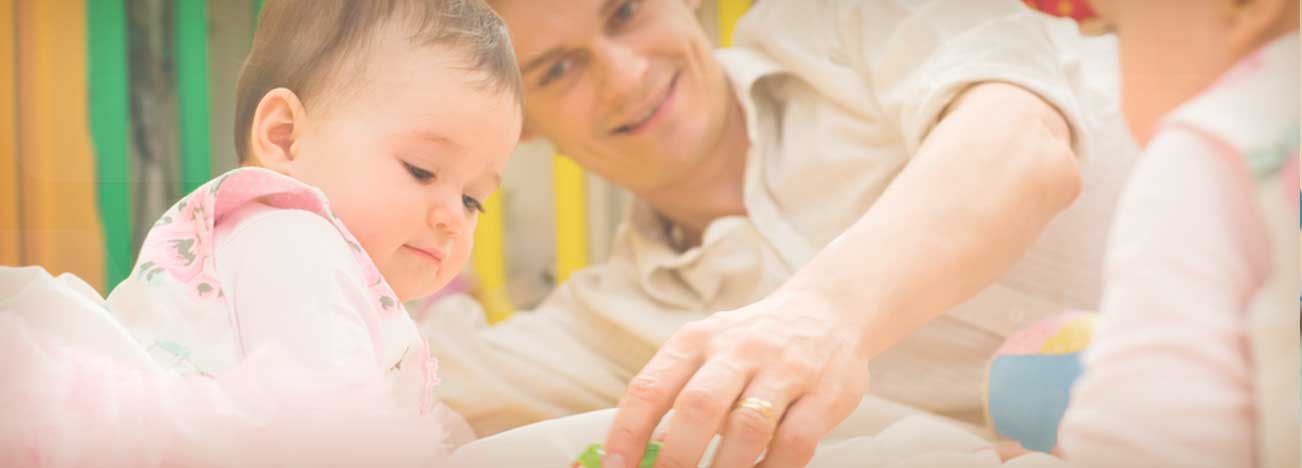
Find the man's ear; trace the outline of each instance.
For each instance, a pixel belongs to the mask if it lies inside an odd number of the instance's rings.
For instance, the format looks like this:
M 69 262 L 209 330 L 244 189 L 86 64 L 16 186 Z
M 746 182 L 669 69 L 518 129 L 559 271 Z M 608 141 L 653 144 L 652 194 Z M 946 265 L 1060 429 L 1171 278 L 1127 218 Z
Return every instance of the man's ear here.
M 256 109 L 252 122 L 249 149 L 254 161 L 260 166 L 288 175 L 290 167 L 297 155 L 296 144 L 306 128 L 307 118 L 305 108 L 296 94 L 285 88 L 275 88 L 263 96 Z
M 1262 46 L 1272 38 L 1288 31 L 1298 29 L 1298 0 L 1228 0 L 1228 39 L 1235 55 L 1248 53 Z

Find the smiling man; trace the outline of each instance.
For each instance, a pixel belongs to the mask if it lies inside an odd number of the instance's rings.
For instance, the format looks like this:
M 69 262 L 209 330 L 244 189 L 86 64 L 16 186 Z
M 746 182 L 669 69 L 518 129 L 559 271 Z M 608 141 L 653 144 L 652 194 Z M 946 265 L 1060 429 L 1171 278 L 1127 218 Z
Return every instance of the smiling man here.
M 430 344 L 441 361 L 442 396 L 484 434 L 530 422 L 619 404 L 606 447 L 611 466 L 639 458 L 655 424 L 672 407 L 658 466 L 695 466 L 712 434 L 724 435 L 714 466 L 748 466 L 767 449 L 765 466 L 802 466 L 818 440 L 855 408 L 865 391 L 961 419 L 979 421 L 984 364 L 1005 337 L 1024 324 L 1067 308 L 1093 309 L 1098 304 L 1101 250 L 1117 193 L 1134 153 L 1116 110 L 1113 78 L 1082 63 L 1081 54 L 1111 53 L 1110 43 L 1083 43 L 1069 23 L 1054 23 L 1012 0 L 886 1 L 761 1 L 739 22 L 733 49 L 714 51 L 694 16 L 699 0 L 498 0 L 490 2 L 508 23 L 526 84 L 526 133 L 546 138 L 587 168 L 634 193 L 638 200 L 615 242 L 611 260 L 576 274 L 535 311 L 481 331 L 454 315 L 431 327 Z

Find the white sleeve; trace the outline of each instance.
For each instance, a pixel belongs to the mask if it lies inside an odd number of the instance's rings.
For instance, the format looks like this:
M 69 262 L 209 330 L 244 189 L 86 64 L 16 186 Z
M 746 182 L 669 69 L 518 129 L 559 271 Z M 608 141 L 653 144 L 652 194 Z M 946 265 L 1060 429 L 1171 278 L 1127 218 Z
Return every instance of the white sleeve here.
M 1017 0 L 983 0 L 883 1 L 841 0 L 837 19 L 842 25 L 842 41 L 853 66 L 866 78 L 880 108 L 888 123 L 898 126 L 910 155 L 916 151 L 954 98 L 971 85 L 983 82 L 1004 82 L 1021 87 L 1039 96 L 1059 110 L 1071 128 L 1078 155 L 1083 155 L 1085 132 L 1076 88 L 1083 81 L 1076 53 L 1081 43 L 1074 27 L 1030 10 Z
M 1153 141 L 1133 176 L 1120 205 L 1106 263 L 1105 288 L 1099 325 L 1084 359 L 1086 371 L 1075 387 L 1060 432 L 1060 444 L 1073 466 L 1098 467 L 1165 466 L 1234 468 L 1253 466 L 1253 384 L 1246 332 L 1248 302 L 1269 271 L 1269 243 L 1255 206 L 1251 176 L 1233 158 L 1188 131 L 1164 131 Z
M 322 370 L 351 371 L 373 369 L 378 365 L 373 342 L 364 320 L 364 312 L 370 308 L 369 295 L 363 273 L 345 240 L 331 223 L 317 214 L 300 210 L 273 210 L 252 215 L 218 241 L 215 255 L 217 273 L 234 312 L 233 319 L 246 357 L 267 346 L 279 348 L 310 367 Z

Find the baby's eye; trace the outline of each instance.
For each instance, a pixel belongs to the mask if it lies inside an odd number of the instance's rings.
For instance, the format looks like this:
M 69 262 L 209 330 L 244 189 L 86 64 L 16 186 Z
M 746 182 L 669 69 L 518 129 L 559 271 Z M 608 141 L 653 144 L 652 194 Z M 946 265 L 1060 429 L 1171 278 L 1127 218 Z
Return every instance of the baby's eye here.
M 483 205 L 480 201 L 472 197 L 463 195 L 463 204 L 468 211 L 472 213 L 481 213 L 485 212 Z
M 424 183 L 433 180 L 434 176 L 432 172 L 422 169 L 405 162 L 402 163 L 411 176 L 420 182 Z

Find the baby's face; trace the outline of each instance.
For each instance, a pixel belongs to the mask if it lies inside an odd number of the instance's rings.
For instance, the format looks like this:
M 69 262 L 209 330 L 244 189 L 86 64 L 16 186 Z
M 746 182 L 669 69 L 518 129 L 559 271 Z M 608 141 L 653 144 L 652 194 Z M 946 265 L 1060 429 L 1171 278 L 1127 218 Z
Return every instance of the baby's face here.
M 1246 52 L 1233 36 L 1238 33 L 1234 24 L 1235 2 L 1228 0 L 1090 0 L 1091 7 L 1116 30 L 1119 40 L 1122 82 L 1122 109 L 1132 133 L 1141 144 L 1146 144 L 1151 137 L 1160 118 L 1208 87 Z
M 399 30 L 384 34 L 368 48 L 363 76 L 344 77 L 352 81 L 336 96 L 321 95 L 307 111 L 309 124 L 295 141 L 290 175 L 321 189 L 329 199 L 336 214 L 353 233 L 402 301 L 418 298 L 440 289 L 467 265 L 479 210 L 487 197 L 498 188 L 504 166 L 519 138 L 521 111 L 513 95 L 484 87 L 479 72 L 468 72 L 458 53 L 440 46 L 412 46 Z

